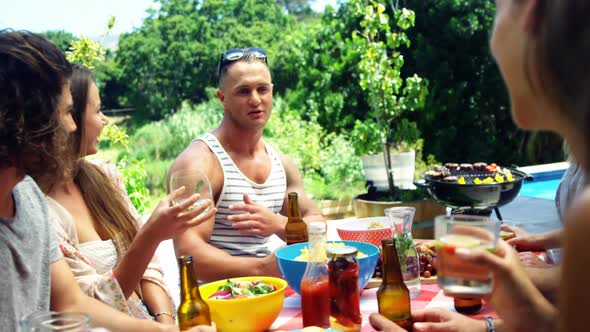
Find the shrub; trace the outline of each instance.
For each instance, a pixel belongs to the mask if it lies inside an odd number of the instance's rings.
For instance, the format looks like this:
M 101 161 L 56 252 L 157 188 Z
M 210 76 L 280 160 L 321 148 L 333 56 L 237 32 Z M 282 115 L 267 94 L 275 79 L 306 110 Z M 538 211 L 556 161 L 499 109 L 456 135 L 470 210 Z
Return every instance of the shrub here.
M 302 174 L 307 191 L 315 199 L 329 199 L 350 198 L 361 191 L 364 181 L 359 157 L 355 155 L 349 139 L 343 135 L 337 134 L 329 134 L 313 117 L 310 121 L 302 120 L 298 112 L 290 109 L 286 103 L 280 98 L 275 98 L 274 113 L 265 129 L 265 137 L 272 146 L 291 157 L 297 165 Z
M 222 107 L 216 98 L 210 98 L 207 102 L 200 104 L 193 108 L 189 104 L 185 103 L 180 111 L 172 115 L 167 116 L 164 120 L 153 122 L 139 128 L 131 138 L 131 144 L 133 148 L 132 156 L 139 159 L 161 160 L 172 159 L 176 158 L 190 143 L 194 139 L 213 129 L 220 123 L 223 113 Z

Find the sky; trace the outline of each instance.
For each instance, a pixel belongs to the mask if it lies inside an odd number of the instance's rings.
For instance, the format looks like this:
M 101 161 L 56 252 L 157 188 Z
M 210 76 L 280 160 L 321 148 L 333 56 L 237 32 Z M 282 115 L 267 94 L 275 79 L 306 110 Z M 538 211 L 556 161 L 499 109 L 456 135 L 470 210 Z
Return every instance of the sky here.
M 0 29 L 9 28 L 17 30 L 28 30 L 34 32 L 41 32 L 49 30 L 65 30 L 77 36 L 82 35 L 95 39 L 105 32 L 109 17 L 115 16 L 117 21 L 111 33 L 116 36 L 121 33 L 130 32 L 135 28 L 140 27 L 143 19 L 146 15 L 146 10 L 154 5 L 154 0 L 0 0 Z M 311 7 L 317 11 L 322 11 L 325 6 L 329 4 L 335 7 L 337 0 L 316 0 Z

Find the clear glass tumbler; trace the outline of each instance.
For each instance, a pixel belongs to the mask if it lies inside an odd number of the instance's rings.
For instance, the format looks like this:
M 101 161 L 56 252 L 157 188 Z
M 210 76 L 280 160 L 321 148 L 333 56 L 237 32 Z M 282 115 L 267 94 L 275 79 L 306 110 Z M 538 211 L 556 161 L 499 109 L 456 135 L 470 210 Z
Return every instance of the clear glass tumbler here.
M 82 313 L 64 312 L 38 311 L 27 316 L 22 320 L 20 325 L 22 330 L 28 332 L 48 332 L 52 331 L 75 332 L 86 332 L 91 331 L 90 318 L 88 315 Z
M 435 234 L 438 264 L 437 277 L 439 286 L 443 289 L 446 295 L 462 297 L 480 297 L 490 294 L 493 288 L 493 281 L 492 274 L 489 269 L 483 266 L 467 262 L 454 254 L 456 248 L 462 248 L 470 250 L 479 249 L 494 251 L 499 238 L 500 222 L 489 217 L 465 215 L 444 215 L 435 218 Z

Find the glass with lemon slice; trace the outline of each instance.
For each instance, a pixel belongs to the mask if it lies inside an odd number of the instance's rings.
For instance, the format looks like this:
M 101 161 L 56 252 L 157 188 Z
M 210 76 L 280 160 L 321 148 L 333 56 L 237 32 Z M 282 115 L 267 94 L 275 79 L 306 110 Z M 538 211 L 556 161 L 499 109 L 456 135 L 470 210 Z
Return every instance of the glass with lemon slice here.
M 439 285 L 448 296 L 459 296 L 479 297 L 490 294 L 493 288 L 493 281 L 491 272 L 486 267 L 468 262 L 454 254 L 457 248 L 471 249 L 482 249 L 491 251 L 495 250 L 500 231 L 500 222 L 487 217 L 466 215 L 453 215 L 449 216 L 438 216 L 435 220 L 435 233 L 438 267 L 437 272 Z

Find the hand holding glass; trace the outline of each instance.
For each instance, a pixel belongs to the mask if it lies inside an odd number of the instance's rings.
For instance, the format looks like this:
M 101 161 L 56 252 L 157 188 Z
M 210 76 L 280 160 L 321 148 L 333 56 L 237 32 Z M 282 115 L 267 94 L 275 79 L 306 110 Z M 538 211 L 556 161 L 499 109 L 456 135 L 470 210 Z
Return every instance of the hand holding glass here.
M 171 175 L 170 182 L 170 191 L 172 192 L 184 186 L 185 190 L 175 198 L 174 204 L 180 204 L 190 197 L 194 194 L 199 194 L 200 198 L 187 210 L 189 211 L 205 203 L 207 199 L 212 200 L 212 192 L 209 180 L 205 173 L 198 169 L 182 169 L 175 172 Z M 208 207 L 198 216 L 202 216 L 208 213 L 209 209 Z
M 62 312 L 36 311 L 24 318 L 20 323 L 21 330 L 25 332 L 45 332 L 56 331 L 71 332 L 90 331 L 90 318 L 87 314 L 70 312 Z
M 487 217 L 464 215 L 452 215 L 450 216 L 438 216 L 435 220 L 435 235 L 437 252 L 438 272 L 438 284 L 444 291 L 446 295 L 459 296 L 479 297 L 491 294 L 493 287 L 493 280 L 491 271 L 484 266 L 468 262 L 455 255 L 455 249 L 460 248 L 469 250 L 480 249 L 494 251 L 499 237 L 500 223 Z

